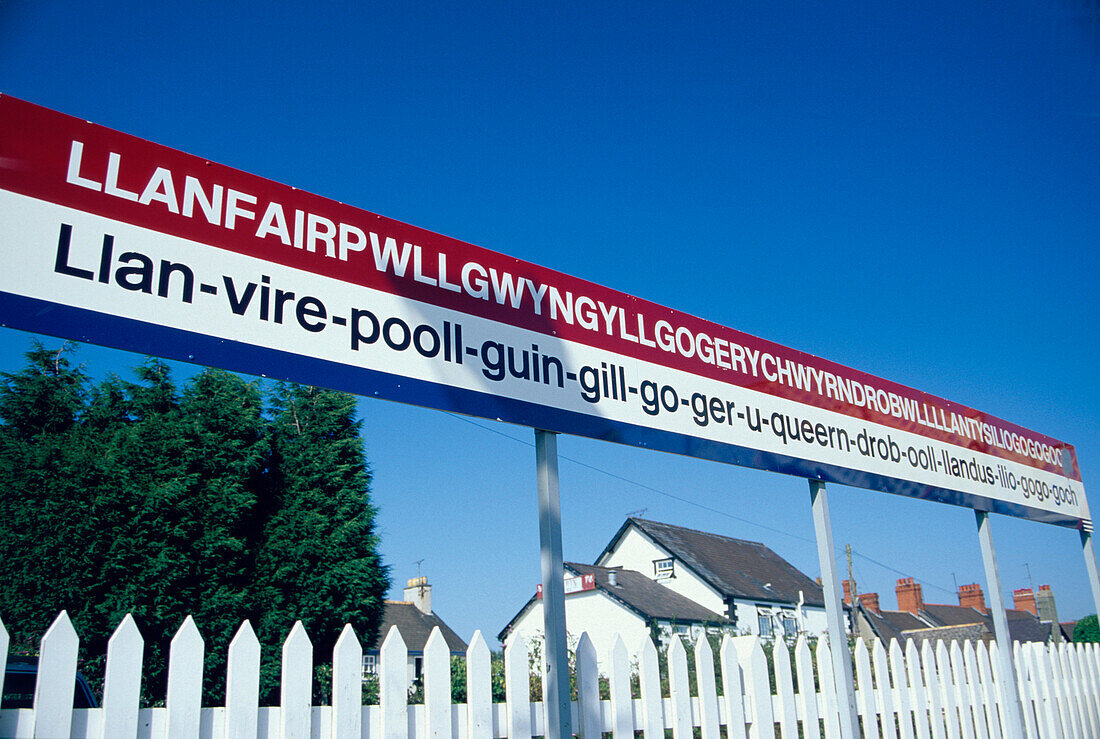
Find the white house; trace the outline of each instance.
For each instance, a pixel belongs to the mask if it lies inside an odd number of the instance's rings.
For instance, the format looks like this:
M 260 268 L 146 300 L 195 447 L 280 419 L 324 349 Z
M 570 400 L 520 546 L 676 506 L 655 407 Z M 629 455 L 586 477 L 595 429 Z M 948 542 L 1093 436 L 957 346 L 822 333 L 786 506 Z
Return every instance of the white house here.
M 763 544 L 632 517 L 628 518 L 595 562 L 602 567 L 619 567 L 644 573 L 665 587 L 723 616 L 738 633 L 767 637 L 806 635 L 821 636 L 828 632 L 822 587 Z
M 652 637 L 661 647 L 674 632 L 694 640 L 704 633 L 752 634 L 767 638 L 826 635 L 827 625 L 822 586 L 763 544 L 632 517 L 627 519 L 592 566 L 566 562 L 566 627 L 572 644 L 583 631 L 590 635 L 603 670 L 615 634 L 621 634 L 631 655 L 635 655 L 644 637 Z M 507 647 L 519 638 L 539 644 L 544 636 L 543 611 L 540 595 L 531 598 L 501 632 L 498 639 Z
M 593 641 L 601 668 L 605 672 L 615 635 L 621 635 L 629 653 L 634 658 L 645 638 L 654 638 L 659 646 L 665 644 L 673 632 L 695 639 L 708 631 L 720 631 L 728 625 L 724 617 L 667 588 L 639 572 L 624 569 L 565 563 L 566 601 L 566 625 L 571 647 L 582 632 L 587 632 Z M 541 588 L 497 636 L 506 648 L 519 639 L 540 647 L 545 632 Z

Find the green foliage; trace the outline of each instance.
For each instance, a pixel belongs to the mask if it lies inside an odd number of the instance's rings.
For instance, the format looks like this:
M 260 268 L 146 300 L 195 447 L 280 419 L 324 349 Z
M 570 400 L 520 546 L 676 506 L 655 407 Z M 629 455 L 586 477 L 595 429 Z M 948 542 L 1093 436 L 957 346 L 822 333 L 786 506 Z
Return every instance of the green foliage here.
M 363 454 L 353 399 L 341 393 L 281 384 L 269 398 L 260 386 L 221 370 L 205 369 L 177 390 L 164 363 L 150 359 L 135 370 L 136 383 L 109 376 L 96 385 L 60 351 L 33 345 L 23 371 L 1 375 L 0 392 L 0 554 L 0 615 L 11 633 L 13 649 L 34 652 L 39 637 L 60 610 L 67 610 L 81 636 L 82 668 L 98 688 L 109 634 L 127 612 L 132 613 L 145 638 L 144 699 L 150 703 L 164 698 L 168 642 L 188 613 L 193 615 L 205 640 L 204 699 L 209 705 L 224 702 L 225 657 L 229 642 L 244 618 L 252 621 L 263 646 L 262 699 L 276 701 L 280 647 L 295 619 L 304 621 L 319 662 L 326 661 L 344 623 L 350 623 L 362 639 L 376 632 L 390 578 L 379 557 L 369 492 L 370 473 Z M 330 688 L 323 679 L 315 681 L 320 699 Z
M 1074 627 L 1072 637 L 1072 642 L 1091 642 L 1095 643 L 1100 642 L 1100 625 L 1098 625 L 1098 619 L 1096 614 L 1091 614 L 1077 621 Z

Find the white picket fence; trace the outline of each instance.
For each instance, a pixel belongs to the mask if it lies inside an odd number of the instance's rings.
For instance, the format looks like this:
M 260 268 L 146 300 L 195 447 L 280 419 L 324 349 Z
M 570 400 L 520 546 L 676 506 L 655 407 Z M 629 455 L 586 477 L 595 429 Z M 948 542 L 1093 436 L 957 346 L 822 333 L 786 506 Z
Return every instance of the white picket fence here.
M 139 708 L 143 639 L 128 615 L 109 641 L 102 708 L 71 708 L 79 639 L 64 611 L 42 638 L 34 708 L 0 710 L 0 737 L 55 739 L 59 737 L 223 738 L 290 737 L 393 739 L 528 739 L 546 734 L 543 702 L 531 702 L 527 648 L 520 645 L 505 652 L 506 703 L 492 703 L 490 650 L 478 631 L 467 652 L 467 704 L 451 704 L 450 651 L 437 629 L 430 638 L 424 654 L 424 704 L 408 705 L 407 648 L 395 627 L 386 637 L 379 658 L 379 705 L 361 706 L 362 647 L 350 627 L 346 626 L 333 651 L 332 706 L 311 706 L 312 645 L 301 623 L 295 625 L 283 646 L 280 707 L 258 707 L 260 646 L 247 620 L 229 645 L 225 707 L 201 707 L 204 641 L 190 616 L 171 641 L 166 707 Z M 718 693 L 714 655 L 706 639 L 694 645 L 697 685 L 689 685 L 687 650 L 677 637 L 667 650 L 669 696 L 662 696 L 657 649 L 647 640 L 633 666 L 621 638 L 610 652 L 609 699 L 600 700 L 596 653 L 586 633 L 577 644 L 577 694 L 572 713 L 574 732 L 584 739 L 598 739 L 607 732 L 615 739 L 664 739 L 667 728 L 675 739 L 711 739 L 840 737 L 836 690 L 831 678 L 829 646 L 821 639 L 812 653 L 804 638 L 796 643 L 793 671 L 788 650 L 781 642 L 773 648 L 775 693 L 771 690 L 764 649 L 757 637 L 725 637 L 717 656 L 722 692 Z M 891 642 L 888 649 L 878 642 L 871 651 L 858 641 L 854 654 L 857 705 L 864 736 L 897 739 L 985 739 L 1006 736 L 995 645 L 908 643 Z M 1014 646 L 1027 737 L 1100 737 L 1100 651 L 1096 645 L 1018 645 Z M 0 676 L 7 659 L 9 636 L 0 621 Z M 637 673 L 640 697 L 632 698 L 631 674 Z

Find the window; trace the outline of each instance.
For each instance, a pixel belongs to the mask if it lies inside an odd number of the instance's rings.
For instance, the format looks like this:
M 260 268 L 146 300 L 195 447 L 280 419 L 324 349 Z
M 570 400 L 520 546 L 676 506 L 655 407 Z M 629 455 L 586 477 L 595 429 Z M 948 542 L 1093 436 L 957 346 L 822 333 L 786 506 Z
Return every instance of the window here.
M 794 614 L 784 613 L 781 616 L 782 627 L 785 635 L 791 636 L 797 634 L 798 630 L 798 624 Z
M 674 561 L 671 557 L 667 559 L 657 560 L 654 561 L 654 572 L 656 578 L 670 578 L 675 577 L 674 570 Z
M 363 656 L 362 667 L 362 672 L 364 677 L 376 674 L 377 670 L 377 656 L 368 654 Z
M 771 615 L 760 614 L 758 617 L 759 636 L 767 638 L 772 636 L 773 631 Z
M 677 624 L 674 627 L 674 632 L 679 635 L 688 635 L 689 631 L 689 627 L 687 625 Z

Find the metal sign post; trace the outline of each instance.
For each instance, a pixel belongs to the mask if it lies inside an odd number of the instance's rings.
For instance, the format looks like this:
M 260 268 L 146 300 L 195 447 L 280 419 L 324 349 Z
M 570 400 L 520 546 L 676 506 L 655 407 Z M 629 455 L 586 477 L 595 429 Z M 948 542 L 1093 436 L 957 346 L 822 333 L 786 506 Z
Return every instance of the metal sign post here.
M 991 604 L 990 608 L 995 628 L 995 634 L 998 647 L 998 667 L 1002 677 L 999 683 L 1003 693 L 1003 709 L 1005 713 L 1005 727 L 1009 737 L 1023 737 L 1022 713 L 1013 656 L 1012 642 L 1009 632 L 1004 600 L 990 527 L 988 511 L 975 511 L 983 561 Z M 1055 622 L 1053 628 L 1059 627 Z
M 1092 532 L 1082 528 L 1080 532 L 1083 552 L 1085 559 L 1090 585 L 1096 609 L 1096 613 L 1100 614 L 1100 572 L 1098 572 L 1097 561 L 1094 546 L 1092 540 Z
M 844 624 L 840 583 L 834 553 L 832 532 L 825 483 L 817 480 L 809 480 L 813 515 L 822 579 L 823 592 L 826 609 L 833 677 L 838 701 L 841 735 L 847 739 L 857 737 L 859 728 L 850 655 Z
M 569 664 L 568 660 L 564 598 L 564 580 L 556 439 L 556 433 L 535 429 L 540 532 L 541 564 L 545 643 L 544 647 L 547 736 L 557 739 L 568 739 L 572 738 Z

